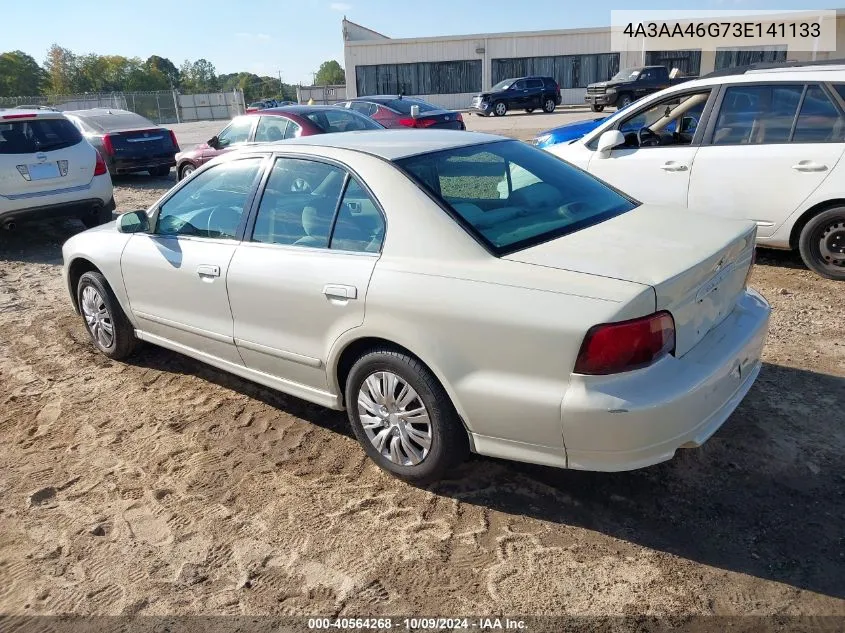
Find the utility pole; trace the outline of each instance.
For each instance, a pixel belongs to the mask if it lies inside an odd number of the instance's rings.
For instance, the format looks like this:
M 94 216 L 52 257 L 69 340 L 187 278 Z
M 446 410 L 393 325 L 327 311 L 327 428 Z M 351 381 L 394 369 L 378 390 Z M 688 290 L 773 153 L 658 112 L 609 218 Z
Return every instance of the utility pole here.
M 281 71 L 279 69 L 278 73 L 279 77 L 279 95 L 284 99 L 283 87 Z

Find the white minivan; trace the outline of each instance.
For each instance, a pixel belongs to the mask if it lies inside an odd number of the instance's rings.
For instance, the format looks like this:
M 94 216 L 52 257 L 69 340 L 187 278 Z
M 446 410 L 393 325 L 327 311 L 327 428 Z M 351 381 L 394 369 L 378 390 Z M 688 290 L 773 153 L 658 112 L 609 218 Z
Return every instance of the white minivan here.
M 78 217 L 88 228 L 110 221 L 115 207 L 112 184 L 105 162 L 97 151 L 62 113 L 49 110 L 13 110 L 0 110 L 0 226 L 11 230 L 21 221 L 58 217 Z
M 548 151 L 586 170 L 643 202 L 684 207 L 700 212 L 757 222 L 757 245 L 785 249 L 799 249 L 806 266 L 830 279 L 845 280 L 845 112 L 845 65 L 786 65 L 778 67 L 724 71 L 656 93 L 610 118 L 580 140 L 548 147 Z

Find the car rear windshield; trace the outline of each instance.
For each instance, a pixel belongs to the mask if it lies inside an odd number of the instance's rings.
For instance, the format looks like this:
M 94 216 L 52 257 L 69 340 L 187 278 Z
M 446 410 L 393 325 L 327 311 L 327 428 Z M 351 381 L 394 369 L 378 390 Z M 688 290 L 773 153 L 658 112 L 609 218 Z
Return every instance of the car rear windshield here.
M 382 129 L 382 126 L 371 119 L 365 116 L 352 111 L 338 108 L 339 109 L 329 109 L 310 112 L 304 115 L 322 131 L 327 133 L 365 130 Z
M 450 210 L 458 222 L 478 238 L 497 255 L 503 255 L 583 229 L 624 213 L 639 205 L 594 177 L 546 152 L 517 141 L 501 141 L 412 156 L 395 162 Z
M 108 132 L 124 130 L 145 128 L 149 129 L 157 127 L 154 123 L 137 114 L 129 112 L 122 112 L 118 113 L 112 113 L 76 115 L 86 126 L 91 128 L 97 132 Z
M 411 107 L 417 104 L 421 113 L 440 109 L 439 107 L 418 99 L 402 98 L 404 99 L 397 99 L 387 102 L 387 107 L 403 114 L 411 114 Z
M 80 133 L 71 122 L 63 118 L 45 118 L 14 120 L 5 120 L 0 117 L 0 154 L 25 154 L 62 149 L 79 143 L 83 139 Z

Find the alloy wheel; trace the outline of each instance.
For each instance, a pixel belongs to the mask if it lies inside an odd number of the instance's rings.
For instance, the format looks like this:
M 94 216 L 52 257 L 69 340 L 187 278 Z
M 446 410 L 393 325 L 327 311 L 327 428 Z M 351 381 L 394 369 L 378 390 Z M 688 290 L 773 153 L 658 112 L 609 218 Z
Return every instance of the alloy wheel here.
M 102 347 L 108 349 L 114 344 L 114 325 L 112 317 L 108 310 L 102 297 L 97 289 L 92 286 L 87 286 L 83 288 L 81 306 L 86 325 L 95 341 Z
M 389 371 L 379 371 L 371 374 L 366 378 L 360 387 L 357 400 L 360 422 L 367 437 L 374 447 L 385 459 L 402 466 L 412 466 L 420 464 L 429 453 L 432 443 L 432 424 L 426 407 L 419 395 L 410 384 L 398 375 Z

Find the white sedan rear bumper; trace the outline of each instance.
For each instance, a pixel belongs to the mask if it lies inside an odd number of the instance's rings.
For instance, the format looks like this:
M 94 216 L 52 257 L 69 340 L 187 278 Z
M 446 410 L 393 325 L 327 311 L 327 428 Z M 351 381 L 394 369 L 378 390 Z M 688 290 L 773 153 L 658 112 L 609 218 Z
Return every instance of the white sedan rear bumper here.
M 637 469 L 671 459 L 678 448 L 698 447 L 709 439 L 729 417 L 749 390 L 760 371 L 762 351 L 767 334 L 770 309 L 764 298 L 753 290 L 747 290 L 730 315 L 681 358 L 667 357 L 647 368 L 615 376 L 593 376 L 573 375 L 562 406 L 563 436 L 569 468 L 598 471 L 621 471 Z

